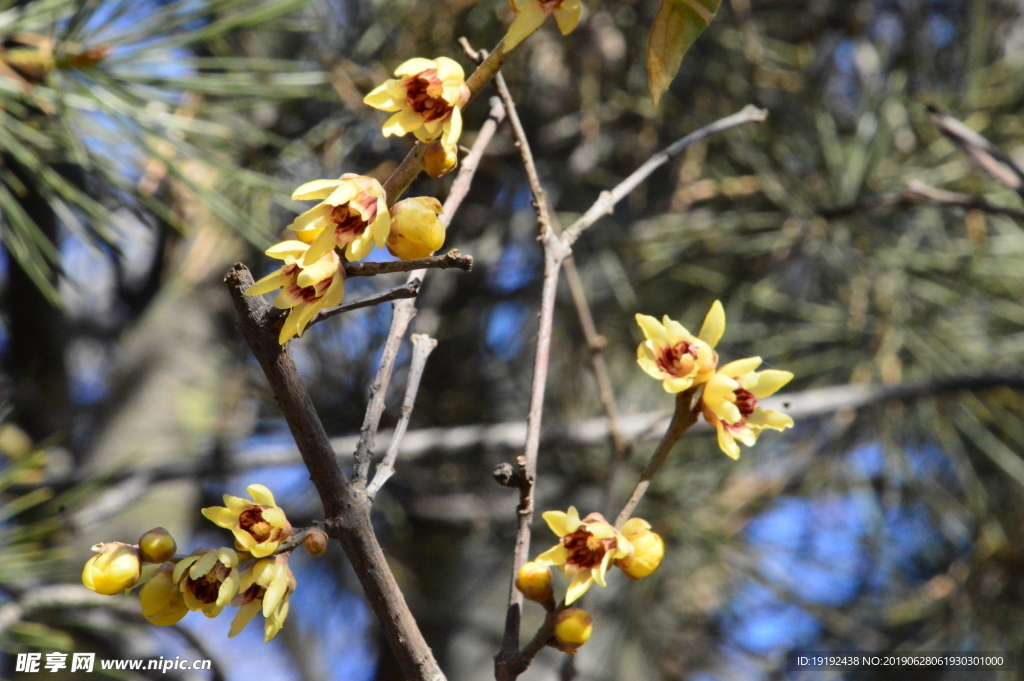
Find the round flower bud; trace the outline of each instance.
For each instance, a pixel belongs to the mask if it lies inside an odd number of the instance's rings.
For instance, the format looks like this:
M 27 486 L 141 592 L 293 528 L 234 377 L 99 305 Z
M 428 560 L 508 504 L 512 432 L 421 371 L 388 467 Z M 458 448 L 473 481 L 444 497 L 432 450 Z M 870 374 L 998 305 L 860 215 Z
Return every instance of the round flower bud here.
M 554 636 L 562 651 L 574 655 L 582 645 L 587 642 L 592 632 L 592 618 L 586 611 L 578 608 L 569 608 L 559 613 L 557 617 L 554 632 Z
M 551 602 L 553 597 L 552 574 L 548 566 L 535 562 L 528 562 L 521 567 L 516 578 L 516 587 L 524 596 L 528 600 L 543 604 Z
M 314 556 L 319 556 L 323 555 L 327 548 L 328 538 L 324 532 L 318 529 L 311 529 L 303 540 L 303 547 L 308 553 Z
M 167 562 L 162 565 L 152 579 L 143 586 L 139 593 L 143 616 L 151 623 L 160 626 L 169 626 L 181 620 L 189 611 L 178 583 L 173 580 L 173 573 L 174 563 Z
M 119 542 L 108 542 L 95 545 L 91 548 L 97 555 L 89 559 L 83 568 L 82 581 L 85 586 L 97 593 L 104 595 L 116 595 L 136 585 L 140 577 L 141 569 L 141 558 L 137 547 Z
M 437 216 L 443 211 L 439 201 L 432 197 L 414 197 L 397 202 L 391 210 L 392 219 L 390 232 L 387 241 L 387 247 L 390 253 L 403 260 L 427 257 L 440 248 L 443 244 L 445 236 L 445 226 Z
M 663 539 L 656 533 L 650 530 L 650 523 L 640 518 L 632 518 L 624 524 L 621 530 L 633 547 L 633 553 L 615 562 L 631 579 L 639 579 L 647 576 L 654 572 L 660 564 L 665 554 L 665 547 Z
M 422 162 L 423 167 L 429 176 L 436 179 L 442 177 L 450 172 L 456 167 L 458 162 L 456 145 L 444 145 L 440 140 L 436 140 L 428 145 L 423 157 Z
M 176 550 L 176 543 L 167 530 L 161 527 L 157 527 L 143 534 L 139 541 L 139 549 L 142 560 L 149 563 L 164 563 L 171 560 Z

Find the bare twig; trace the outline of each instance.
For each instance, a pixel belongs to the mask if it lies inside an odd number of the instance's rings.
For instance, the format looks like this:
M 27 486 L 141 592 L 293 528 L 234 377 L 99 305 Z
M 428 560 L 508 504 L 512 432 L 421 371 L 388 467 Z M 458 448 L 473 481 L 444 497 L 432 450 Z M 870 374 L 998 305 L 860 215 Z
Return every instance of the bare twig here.
M 699 406 L 692 405 L 695 389 L 690 389 L 676 395 L 676 408 L 669 426 L 626 503 L 616 519 L 615 525 L 618 529 L 629 519 L 650 485 L 651 481 L 661 468 L 681 436 L 698 421 L 700 413 Z
M 939 111 L 933 107 L 929 107 L 931 122 L 939 129 L 941 133 L 953 141 L 981 167 L 998 181 L 1024 197 L 1024 169 L 1006 153 L 979 134 L 954 117 Z
M 338 540 L 347 556 L 405 677 L 423 681 L 442 681 L 444 676 L 412 615 L 376 538 L 370 519 L 370 501 L 365 495 L 359 494 L 343 473 L 303 382 L 285 346 L 280 345 L 265 321 L 271 307 L 261 296 L 245 296 L 244 291 L 254 283 L 251 274 L 244 265 L 235 264 L 225 278 L 239 318 L 239 329 L 260 364 L 288 425 L 322 503 L 327 518 L 324 525 L 329 534 Z
M 652 157 L 629 176 L 610 191 L 603 192 L 595 203 L 572 225 L 567 229 L 563 237 L 566 245 L 571 246 L 583 231 L 603 216 L 610 213 L 618 202 L 627 196 L 656 169 L 690 146 L 715 134 L 743 124 L 754 122 L 763 122 L 767 117 L 767 110 L 760 109 L 752 105 L 748 105 L 741 111 L 714 122 L 682 138 Z
M 995 205 L 983 199 L 970 196 L 966 194 L 933 188 L 917 180 L 912 180 L 907 183 L 904 197 L 908 203 L 925 203 L 943 205 L 962 208 L 966 210 L 976 210 L 986 213 L 1004 215 L 1018 221 L 1024 221 L 1024 211 L 1017 209 Z
M 364 419 L 359 442 L 356 449 L 353 482 L 362 486 L 366 482 L 375 439 L 394 362 L 400 342 L 416 312 L 415 300 L 409 299 L 395 302 L 392 320 L 378 372 L 371 387 L 371 396 Z M 453 185 L 453 191 L 444 204 L 442 218 L 446 228 L 465 197 L 484 150 L 493 137 L 503 112 L 496 112 L 492 104 L 491 116 L 482 128 L 470 153 L 459 172 Z M 468 270 L 472 265 L 472 257 L 460 255 L 457 250 L 452 250 L 446 256 L 412 260 L 395 263 L 380 263 L 387 265 L 412 265 L 407 281 L 423 280 L 426 275 L 426 269 L 419 268 L 426 262 L 445 261 Z
M 437 341 L 424 334 L 415 334 L 411 336 L 413 348 L 406 390 L 400 419 L 396 427 L 389 446 L 384 458 L 377 468 L 373 479 L 367 488 L 367 493 L 372 499 L 386 482 L 395 473 L 395 465 L 402 441 L 408 427 L 424 369 L 429 355 L 437 345 Z
M 408 299 L 397 302 L 394 306 L 391 324 L 379 365 L 377 373 L 370 389 L 370 397 L 361 429 L 359 442 L 355 451 L 352 484 L 358 488 L 364 488 L 367 481 L 376 435 L 385 405 L 385 400 L 390 380 L 401 343 L 409 324 L 416 313 L 414 301 Z
M 439 269 L 457 268 L 467 272 L 471 271 L 473 263 L 473 256 L 461 255 L 457 249 L 453 249 L 443 256 L 432 256 L 423 258 L 400 261 L 378 262 L 358 262 L 345 264 L 345 277 L 373 276 L 390 273 L 418 271 L 430 268 Z
M 401 286 L 370 296 L 321 312 L 310 322 L 310 326 L 343 313 L 362 308 L 379 305 L 386 302 L 402 299 L 415 298 L 418 294 L 421 283 L 419 279 L 415 279 Z

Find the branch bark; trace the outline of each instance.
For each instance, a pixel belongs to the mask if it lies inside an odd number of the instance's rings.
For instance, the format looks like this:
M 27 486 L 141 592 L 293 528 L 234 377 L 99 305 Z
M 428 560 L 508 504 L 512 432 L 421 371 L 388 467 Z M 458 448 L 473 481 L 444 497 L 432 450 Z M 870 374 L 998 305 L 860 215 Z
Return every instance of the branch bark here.
M 443 681 L 444 677 L 408 607 L 375 536 L 370 519 L 370 499 L 352 485 L 343 473 L 304 384 L 285 346 L 279 345 L 276 337 L 264 322 L 272 307 L 260 296 L 245 296 L 244 292 L 254 281 L 245 265 L 235 264 L 225 278 L 239 318 L 239 329 L 260 364 L 286 420 L 323 505 L 327 519 L 324 524 L 329 534 L 340 542 L 378 619 L 393 652 L 406 678 L 427 681 Z
M 376 262 L 359 262 L 346 264 L 345 269 L 346 277 L 373 276 L 390 273 L 401 272 L 414 272 L 430 268 L 439 269 L 457 268 L 467 272 L 471 271 L 473 263 L 473 256 L 461 255 L 457 249 L 453 249 L 443 256 L 432 256 L 424 258 L 400 261 Z

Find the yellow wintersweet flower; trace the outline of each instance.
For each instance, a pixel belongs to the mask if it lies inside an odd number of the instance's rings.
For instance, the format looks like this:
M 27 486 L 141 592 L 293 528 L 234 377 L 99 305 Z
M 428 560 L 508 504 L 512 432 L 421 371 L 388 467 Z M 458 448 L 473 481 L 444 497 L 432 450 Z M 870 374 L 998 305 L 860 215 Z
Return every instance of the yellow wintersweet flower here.
M 143 615 L 150 623 L 161 626 L 169 626 L 181 620 L 189 610 L 185 603 L 184 597 L 178 583 L 173 578 L 174 563 L 168 562 L 161 565 L 156 574 L 144 585 L 139 594 Z
M 82 581 L 85 586 L 97 593 L 104 595 L 115 595 L 134 587 L 140 579 L 142 565 L 138 547 L 118 542 L 107 542 L 94 545 L 91 550 L 97 554 L 87 561 L 82 571 Z
M 442 204 L 434 197 L 415 197 L 402 200 L 393 206 L 391 230 L 387 240 L 387 247 L 390 253 L 403 260 L 407 260 L 426 257 L 438 250 L 443 244 L 445 236 L 445 226 L 437 216 L 442 213 Z
M 554 14 L 556 22 L 562 34 L 566 35 L 572 32 L 579 23 L 582 7 L 580 0 L 509 0 L 510 6 L 517 16 L 504 38 L 503 49 L 508 52 L 539 28 L 550 14 Z
M 577 608 L 568 608 L 558 613 L 554 629 L 554 636 L 560 650 L 573 655 L 577 654 L 579 648 L 589 640 L 592 632 L 592 618 L 587 611 Z
M 310 266 L 336 247 L 343 249 L 347 260 L 354 261 L 365 258 L 375 246 L 382 248 L 390 230 L 390 215 L 387 208 L 385 191 L 378 181 L 369 177 L 348 173 L 337 179 L 326 179 L 309 182 L 296 189 L 292 195 L 292 200 L 321 200 L 319 204 L 299 215 L 288 228 L 296 232 L 300 241 L 310 245 L 303 262 L 304 267 Z
M 284 241 L 265 251 L 268 256 L 285 261 L 284 266 L 256 282 L 245 291 L 245 295 L 260 295 L 279 289 L 280 293 L 273 304 L 277 309 L 291 309 L 280 331 L 279 341 L 282 345 L 296 335 L 301 336 L 307 325 L 320 310 L 338 305 L 344 297 L 345 275 L 340 259 L 335 252 L 329 251 L 308 266 L 301 264 L 310 246 L 299 241 Z
M 792 418 L 783 413 L 758 407 L 758 399 L 772 395 L 794 378 L 791 372 L 776 370 L 755 371 L 762 362 L 760 356 L 732 362 L 720 368 L 705 385 L 702 397 L 703 416 L 718 430 L 718 442 L 723 452 L 736 460 L 741 452 L 735 440 L 752 447 L 762 430 L 768 428 L 782 431 L 794 425 Z
M 632 579 L 636 580 L 647 576 L 654 572 L 660 564 L 665 554 L 665 544 L 660 536 L 651 530 L 651 526 L 647 521 L 640 518 L 631 518 L 625 522 L 621 528 L 621 532 L 631 543 L 633 550 L 627 557 L 617 560 L 616 565 Z
M 457 145 L 446 145 L 438 140 L 429 144 L 423 154 L 422 163 L 424 169 L 430 177 L 437 179 L 446 175 L 458 165 Z
M 470 94 L 462 67 L 452 59 L 440 57 L 434 60 L 414 58 L 403 63 L 393 72 L 397 79 L 388 80 L 370 92 L 363 101 L 371 107 L 388 112 L 395 112 L 382 127 L 383 136 L 414 134 L 421 142 L 429 142 L 439 138 L 445 150 L 454 150 L 462 129 L 461 108 L 468 102 Z
M 268 488 L 260 484 L 254 484 L 247 487 L 251 500 L 224 494 L 223 499 L 226 507 L 213 507 L 203 508 L 201 512 L 208 519 L 220 527 L 231 530 L 236 540 L 236 549 L 250 552 L 253 557 L 260 558 L 273 554 L 281 543 L 291 534 L 292 528 L 283 510 L 277 507 L 272 493 Z
M 172 579 L 178 583 L 188 609 L 192 611 L 202 611 L 208 618 L 216 617 L 238 592 L 239 584 L 238 557 L 234 550 L 227 548 L 213 549 L 201 549 L 176 564 L 173 570 Z
M 545 512 L 543 516 L 549 527 L 562 540 L 555 546 L 534 559 L 536 563 L 557 566 L 570 581 L 565 598 L 566 605 L 570 605 L 584 594 L 594 582 L 606 587 L 605 575 L 613 561 L 628 556 L 632 549 L 628 540 L 599 513 L 592 513 L 581 520 L 575 507 L 570 507 L 567 513 L 556 511 Z
M 721 303 L 716 301 L 707 315 L 699 334 L 696 338 L 682 325 L 666 316 L 660 323 L 652 316 L 637 314 L 636 319 L 646 339 L 637 349 L 637 363 L 648 375 L 663 381 L 664 391 L 671 393 L 678 393 L 705 382 L 713 375 L 719 357 L 714 349 L 725 330 L 725 316 Z
M 230 627 L 229 638 L 240 633 L 257 612 L 263 611 L 265 619 L 265 642 L 271 640 L 281 629 L 289 611 L 289 597 L 296 587 L 296 581 L 289 567 L 286 553 L 258 560 L 248 569 L 242 573 L 239 591 L 232 604 L 240 607 Z

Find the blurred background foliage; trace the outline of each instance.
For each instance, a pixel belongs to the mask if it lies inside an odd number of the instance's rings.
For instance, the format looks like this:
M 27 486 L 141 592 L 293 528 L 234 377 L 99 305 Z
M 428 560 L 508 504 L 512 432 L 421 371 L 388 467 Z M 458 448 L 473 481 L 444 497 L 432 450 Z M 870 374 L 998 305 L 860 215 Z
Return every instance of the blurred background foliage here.
M 696 128 L 752 103 L 770 110 L 767 123 L 736 129 L 690 149 L 584 234 L 575 250 L 622 412 L 651 423 L 672 401 L 635 366 L 636 312 L 671 315 L 695 329 L 712 301 L 722 299 L 729 319 L 722 356 L 756 355 L 797 375 L 789 391 L 871 384 L 916 386 L 909 398 L 798 419 L 796 430 L 767 436 L 736 463 L 723 456 L 705 431 L 688 435 L 639 510 L 669 543 L 669 555 L 653 578 L 594 592 L 595 635 L 569 671 L 554 651 L 543 652 L 525 678 L 729 680 L 783 678 L 785 650 L 1024 650 L 1024 406 L 1020 394 L 1024 339 L 1024 237 L 1020 220 L 995 209 L 1022 209 L 1021 197 L 979 168 L 929 120 L 928 105 L 947 111 L 1024 163 L 1024 4 L 1016 0 L 728 0 L 656 110 L 649 100 L 643 54 L 656 0 L 587 0 L 580 29 L 565 38 L 546 25 L 517 52 L 505 70 L 553 203 L 565 225 L 655 151 Z M 410 143 L 378 134 L 382 118 L 360 99 L 407 57 L 462 56 L 455 39 L 492 47 L 512 17 L 500 0 L 117 1 L 25 0 L 0 2 L 0 202 L 4 427 L 0 434 L 0 644 L 5 676 L 13 676 L 13 652 L 96 651 L 102 657 L 212 656 L 217 679 L 399 679 L 339 551 L 295 565 L 299 583 L 290 621 L 274 644 L 262 648 L 255 628 L 228 642 L 226 623 L 193 613 L 171 630 L 139 626 L 137 603 L 92 598 L 75 584 L 89 545 L 104 540 L 131 541 L 156 524 L 170 529 L 184 550 L 225 541 L 197 512 L 256 481 L 271 487 L 297 526 L 321 513 L 264 381 L 236 332 L 220 275 L 234 259 L 266 270 L 260 254 L 300 207 L 286 196 L 300 182 L 352 171 L 386 178 Z M 379 532 L 414 610 L 451 680 L 489 678 L 503 623 L 516 500 L 489 478 L 493 465 L 513 458 L 516 445 L 460 427 L 523 421 L 527 408 L 542 266 L 529 191 L 509 131 L 502 127 L 445 242 L 476 257 L 473 273 L 431 272 L 413 326 L 441 340 L 427 367 L 413 420 L 412 432 L 398 472 L 379 499 Z M 604 509 L 609 446 L 564 435 L 566 426 L 603 415 L 575 311 L 566 291 L 557 311 L 545 423 L 555 432 L 540 456 L 539 508 Z M 351 454 L 390 315 L 387 305 L 336 317 L 290 345 L 341 456 Z M 911 180 L 976 198 L 985 209 L 963 209 L 906 195 Z M 639 436 L 614 497 L 621 500 L 654 444 Z M 351 298 L 398 283 L 382 278 L 349 281 Z M 479 102 L 466 111 L 466 147 L 488 112 Z M 411 191 L 444 197 L 451 179 L 423 179 Z M 404 376 L 399 372 L 384 424 L 393 423 Z M 538 526 L 534 554 L 555 540 Z M 540 619 L 528 609 L 524 636 Z

